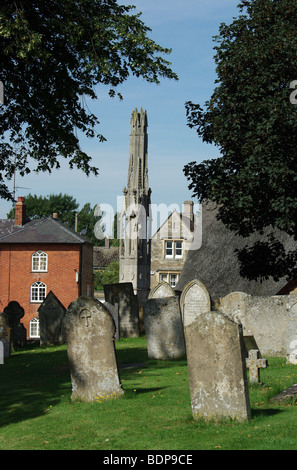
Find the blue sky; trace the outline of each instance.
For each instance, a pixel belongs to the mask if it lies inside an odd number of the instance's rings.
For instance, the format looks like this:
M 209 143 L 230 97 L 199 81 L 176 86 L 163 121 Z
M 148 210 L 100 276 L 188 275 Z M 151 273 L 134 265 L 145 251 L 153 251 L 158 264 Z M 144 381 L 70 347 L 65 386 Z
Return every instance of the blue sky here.
M 88 106 L 99 118 L 101 124 L 98 130 L 107 138 L 107 142 L 102 143 L 81 138 L 81 148 L 92 156 L 94 165 L 99 167 L 99 177 L 86 177 L 83 173 L 76 170 L 69 170 L 66 163 L 60 169 L 51 173 L 31 174 L 24 177 L 16 176 L 17 196 L 25 196 L 29 193 L 45 196 L 54 193 L 64 193 L 72 195 L 82 207 L 87 201 L 93 205 L 108 204 L 117 209 L 117 200 L 127 182 L 129 150 L 130 119 L 132 111 L 136 108 L 147 110 L 149 148 L 148 152 L 149 170 L 149 181 L 152 192 L 152 203 L 170 205 L 175 204 L 182 209 L 182 203 L 192 197 L 183 170 L 184 165 L 192 161 L 200 161 L 218 156 L 217 148 L 202 143 L 195 132 L 186 125 L 185 101 L 189 100 L 203 105 L 213 92 L 215 79 L 214 44 L 212 37 L 217 34 L 221 23 L 231 23 L 234 17 L 239 15 L 238 0 L 123 0 L 118 3 L 135 5 L 137 12 L 141 11 L 144 23 L 152 29 L 150 37 L 164 47 L 172 48 L 172 54 L 166 58 L 172 62 L 172 69 L 179 75 L 179 81 L 162 80 L 160 85 L 148 84 L 144 80 L 131 77 L 118 89 L 124 96 L 123 101 L 109 98 L 105 88 L 98 87 L 98 97 L 96 101 L 88 100 Z M 4 218 L 11 207 L 10 203 L 0 199 L 0 218 Z M 12 181 L 8 184 L 12 191 Z

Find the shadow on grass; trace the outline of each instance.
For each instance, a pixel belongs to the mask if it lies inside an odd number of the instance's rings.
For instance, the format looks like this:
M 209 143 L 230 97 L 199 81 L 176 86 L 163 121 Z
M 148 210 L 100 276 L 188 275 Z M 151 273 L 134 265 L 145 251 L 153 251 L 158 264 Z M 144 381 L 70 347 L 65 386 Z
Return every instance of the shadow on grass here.
M 10 358 L 6 360 L 4 365 L 0 365 L 0 426 L 4 426 L 9 424 L 31 419 L 44 414 L 53 406 L 70 397 L 71 389 L 71 383 L 66 349 L 57 351 L 48 349 L 43 351 L 41 347 L 27 352 L 13 354 Z
M 283 410 L 277 409 L 253 409 L 252 407 L 251 412 L 251 416 L 252 418 L 263 417 L 268 418 L 266 417 L 274 416 L 278 414 L 283 412 Z
M 72 389 L 66 345 L 59 347 L 37 347 L 15 352 L 10 358 L 5 360 L 5 364 L 0 366 L 0 427 L 38 417 L 47 413 L 51 406 L 64 402 L 69 403 Z M 158 375 L 158 369 L 173 367 L 179 364 L 186 365 L 185 361 L 164 361 L 148 360 L 147 349 L 143 347 L 122 347 L 116 352 L 118 365 L 131 363 L 140 364 L 139 368 L 148 367 L 154 375 Z M 125 374 L 126 379 L 135 380 L 134 372 L 137 367 L 130 370 L 119 370 L 120 377 Z M 136 393 L 149 393 L 158 392 L 162 388 L 138 388 Z M 129 388 L 134 386 L 130 384 Z

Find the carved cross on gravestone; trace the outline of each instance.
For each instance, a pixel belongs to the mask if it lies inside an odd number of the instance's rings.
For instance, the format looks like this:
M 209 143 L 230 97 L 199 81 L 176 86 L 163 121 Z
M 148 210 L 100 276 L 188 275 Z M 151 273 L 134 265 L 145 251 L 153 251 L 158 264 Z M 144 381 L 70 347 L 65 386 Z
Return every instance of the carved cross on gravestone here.
M 259 383 L 260 381 L 260 368 L 265 368 L 269 365 L 267 359 L 263 359 L 259 358 L 259 350 L 250 350 L 249 352 L 249 356 L 246 360 L 246 366 L 249 370 L 249 379 L 251 383 Z
M 80 320 L 85 320 L 85 326 L 88 327 L 89 325 L 89 319 L 91 318 L 91 314 L 89 310 L 85 309 L 81 311 L 80 316 Z

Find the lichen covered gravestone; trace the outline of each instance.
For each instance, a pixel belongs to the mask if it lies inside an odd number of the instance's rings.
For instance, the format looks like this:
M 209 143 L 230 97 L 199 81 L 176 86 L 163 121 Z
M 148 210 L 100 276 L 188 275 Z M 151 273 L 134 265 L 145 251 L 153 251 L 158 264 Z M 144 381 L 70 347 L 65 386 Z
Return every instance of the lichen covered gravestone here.
M 246 365 L 249 370 L 249 381 L 252 383 L 259 383 L 260 381 L 260 368 L 265 368 L 269 365 L 267 359 L 264 359 L 260 358 L 260 354 L 259 350 L 251 350 L 250 349 L 248 358 L 246 360 Z
M 184 326 L 189 324 L 202 313 L 210 312 L 211 308 L 211 302 L 209 294 L 206 288 L 203 283 L 198 280 L 194 280 L 186 285 L 181 295 L 180 302 L 183 322 Z
M 63 322 L 63 336 L 67 346 L 67 351 L 70 367 L 70 371 L 72 383 L 72 400 L 78 399 L 84 401 L 93 401 L 99 398 L 109 399 L 118 397 L 124 393 L 120 383 L 114 343 L 115 325 L 111 315 L 102 303 L 91 298 L 82 296 L 71 303 L 66 312 Z
M 185 327 L 185 334 L 192 410 L 194 419 L 204 419 L 208 421 L 218 421 L 224 418 L 230 418 L 239 421 L 243 421 L 250 418 L 250 409 L 244 352 L 243 337 L 241 325 L 234 322 L 219 312 L 209 312 L 200 315 L 190 324 Z
M 165 281 L 161 281 L 156 287 L 150 291 L 150 293 L 148 297 L 150 299 L 159 298 L 163 298 L 174 297 L 175 295 L 175 293 L 171 286 L 166 282 Z
M 176 297 L 170 297 L 166 298 L 149 299 L 143 303 L 143 317 L 147 341 L 148 355 L 149 359 L 170 360 L 177 359 L 183 357 L 185 354 L 185 345 L 183 328 L 178 298 Z

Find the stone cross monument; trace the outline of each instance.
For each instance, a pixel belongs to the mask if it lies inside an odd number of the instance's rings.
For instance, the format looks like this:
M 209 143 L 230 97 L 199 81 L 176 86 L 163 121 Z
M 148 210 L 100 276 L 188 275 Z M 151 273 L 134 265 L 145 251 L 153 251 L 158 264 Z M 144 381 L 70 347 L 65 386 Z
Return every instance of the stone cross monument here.
M 132 113 L 131 119 L 130 150 L 128 174 L 127 186 L 123 190 L 124 198 L 122 212 L 120 220 L 120 237 L 122 241 L 120 248 L 120 271 L 119 282 L 132 282 L 135 294 L 137 294 L 139 301 L 146 299 L 150 290 L 150 261 L 151 257 L 150 234 L 150 199 L 151 191 L 148 180 L 148 158 L 147 113 L 141 108 L 140 113 L 136 108 Z

